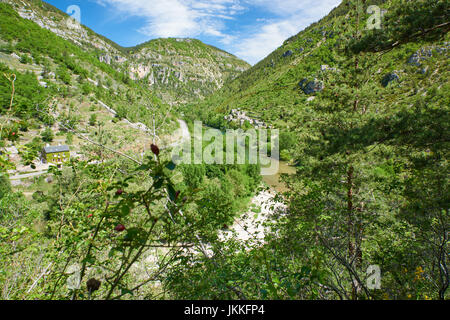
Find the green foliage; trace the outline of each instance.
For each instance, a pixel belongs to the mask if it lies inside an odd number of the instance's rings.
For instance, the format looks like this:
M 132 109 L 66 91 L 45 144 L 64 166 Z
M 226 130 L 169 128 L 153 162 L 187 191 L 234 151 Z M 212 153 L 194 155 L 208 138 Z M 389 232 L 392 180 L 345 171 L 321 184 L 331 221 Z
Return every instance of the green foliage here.
M 289 160 L 289 151 L 293 149 L 295 146 L 297 142 L 297 138 L 296 134 L 292 132 L 282 131 L 280 134 L 279 138 L 280 158 L 284 160 Z
M 264 222 L 264 239 L 241 241 L 232 235 L 224 239 L 222 231 L 236 224 L 261 182 L 260 165 L 174 165 L 164 154 L 147 156 L 141 165 L 125 154 L 107 159 L 102 148 L 95 146 L 97 164 L 74 160 L 64 169 L 50 168 L 47 183 L 41 178 L 38 190 L 29 201 L 11 189 L 7 175 L 0 175 L 0 265 L 1 299 L 234 299 L 448 299 L 449 167 L 449 132 L 448 33 L 444 27 L 429 29 L 448 21 L 448 6 L 446 1 L 372 1 L 387 10 L 383 32 L 364 30 L 365 10 L 360 1 L 346 0 L 325 18 L 287 41 L 268 57 L 205 100 L 179 107 L 191 121 L 201 119 L 211 126 L 224 129 L 237 126 L 224 120 L 232 108 L 240 108 L 280 130 L 281 157 L 296 162 L 297 174 L 283 177 L 288 190 L 274 199 L 286 205 L 286 211 L 271 209 L 270 219 Z M 7 49 L 31 55 L 34 60 L 47 56 L 57 62 L 59 79 L 69 84 L 78 74 L 82 86 L 73 90 L 64 84 L 57 95 L 88 94 L 114 107 L 120 119 L 149 120 L 159 102 L 153 95 L 148 96 L 127 74 L 115 71 L 92 55 L 21 18 L 7 5 L 0 4 L 2 38 L 18 42 Z M 46 92 L 31 74 L 17 73 L 17 99 L 13 112 L 21 121 L 33 118 L 35 106 L 45 100 Z M 104 71 L 117 87 L 117 95 L 99 85 L 95 87 L 85 82 L 87 64 Z M 203 45 L 170 39 L 153 41 L 144 45 L 164 52 L 168 49 L 185 50 Z M 381 290 L 371 290 L 366 283 L 368 266 L 379 265 L 382 273 Z M 316 79 L 324 83 L 324 89 L 308 96 L 297 85 L 302 79 Z M 431 54 L 419 62 L 430 71 L 422 72 L 406 60 L 420 48 L 430 48 Z M 76 128 L 80 119 L 72 109 L 59 115 L 64 130 Z M 5 77 L 0 88 L 2 115 L 8 109 L 12 86 Z M 28 126 L 15 120 L 2 127 L 2 144 L 16 132 Z M 42 145 L 37 139 L 20 151 L 29 165 Z M 384 76 L 394 70 L 399 74 L 400 82 L 385 88 L 380 83 Z M 98 129 L 96 141 L 104 144 L 112 139 Z M 10 166 L 2 154 L 0 165 L 2 173 Z M 101 281 L 100 288 L 93 288 L 90 279 Z M 15 71 L 0 65 L 1 70 L 9 74 Z M 262 210 L 253 208 L 250 214 L 260 215 Z M 44 278 L 35 280 L 44 270 L 49 271 Z M 51 124 L 51 116 L 39 120 Z M 90 124 L 97 122 L 92 113 Z
M 86 82 L 84 83 L 83 83 L 81 88 L 83 95 L 88 95 L 93 92 L 93 89 L 90 83 Z
M 0 173 L 0 199 L 2 198 L 11 191 L 11 186 L 7 175 Z
M 0 136 L 0 138 L 11 141 L 12 142 L 18 141 L 20 137 L 19 127 L 20 127 L 18 123 L 9 123 L 4 125 L 1 129 Z
M 66 132 L 70 130 L 76 130 L 78 124 L 80 120 L 80 116 L 73 113 L 74 112 L 69 111 L 69 112 L 61 114 L 58 118 L 58 122 L 60 123 L 60 129 L 62 132 Z
M 204 178 L 206 174 L 206 170 L 204 165 L 181 165 L 180 168 L 183 174 L 184 180 L 188 188 L 192 189 L 196 189 L 200 187 L 203 182 Z
M 89 125 L 91 126 L 95 126 L 97 123 L 97 118 L 96 114 L 92 114 L 89 119 Z
M 435 41 L 442 38 L 443 35 L 450 30 L 448 23 L 450 17 L 449 10 L 449 3 L 445 0 L 419 0 L 415 1 L 402 0 L 396 1 L 396 5 L 391 7 L 388 12 L 383 18 L 383 29 L 375 29 L 361 39 L 355 39 L 349 44 L 349 49 L 356 53 L 363 51 L 378 51 L 387 50 L 401 43 L 406 43 L 420 39 L 428 41 Z
M 157 109 L 157 118 L 165 118 L 166 107 L 159 98 L 144 87 L 130 79 L 127 73 L 119 72 L 109 65 L 99 62 L 97 51 L 85 50 L 70 41 L 64 39 L 28 20 L 21 18 L 18 14 L 9 4 L 0 3 L 0 18 L 1 40 L 11 44 L 8 50 L 20 53 L 24 57 L 32 56 L 37 64 L 41 58 L 43 65 L 44 76 L 47 77 L 53 67 L 51 63 L 55 65 L 54 71 L 61 86 L 50 84 L 48 89 L 40 86 L 34 74 L 17 72 L 16 70 L 10 70 L 0 63 L 0 74 L 17 74 L 14 114 L 25 119 L 36 117 L 46 124 L 51 125 L 46 114 L 48 106 L 42 105 L 48 96 L 57 96 L 65 98 L 79 92 L 83 94 L 95 93 L 96 98 L 101 100 L 114 109 L 126 104 L 127 111 L 124 115 L 131 118 L 142 117 L 142 122 L 150 126 L 149 120 L 154 113 L 146 106 L 151 105 Z M 113 79 L 118 92 L 114 94 L 101 86 L 94 88 L 86 80 L 91 73 L 106 75 L 109 80 Z M 0 111 L 1 115 L 8 108 L 11 95 L 11 85 L 3 75 L 0 79 Z M 131 100 L 125 93 L 131 90 L 136 93 Z M 75 88 L 74 78 L 82 84 L 79 89 Z M 37 6 L 41 7 L 41 3 L 32 3 Z M 37 112 L 37 106 L 44 112 Z M 30 63 L 29 59 L 22 62 Z
M 41 133 L 41 137 L 44 142 L 52 142 L 54 138 L 53 132 L 50 127 L 46 127 L 44 131 Z
M 20 73 L 14 70 L 11 70 L 0 62 L 0 114 L 4 114 L 9 109 L 11 100 L 12 86 L 10 82 L 3 74 L 15 74 L 17 78 L 15 82 L 15 91 L 12 110 L 14 114 L 22 119 L 29 119 L 37 116 L 35 106 L 46 98 L 48 93 L 45 88 L 40 86 L 34 74 L 30 72 L 26 73 Z
M 90 296 L 106 299 L 111 299 L 124 296 L 129 297 L 136 293 L 135 287 L 145 285 L 147 281 L 130 278 L 129 273 L 131 267 L 143 262 L 143 256 L 153 244 L 157 244 L 162 238 L 171 243 L 183 242 L 193 232 L 179 233 L 171 230 L 189 230 L 190 226 L 186 224 L 186 217 L 180 212 L 186 203 L 185 196 L 192 196 L 190 192 L 180 195 L 171 180 L 174 168 L 166 161 L 149 157 L 143 165 L 138 166 L 121 161 L 102 165 L 90 165 L 85 162 L 72 162 L 70 169 L 62 172 L 53 167 L 49 170 L 55 181 L 49 192 L 34 193 L 33 199 L 47 210 L 44 216 L 46 227 L 40 230 L 39 238 L 30 239 L 31 229 L 22 227 L 33 219 L 31 214 L 25 215 L 29 210 L 31 205 L 9 192 L 5 198 L 0 199 L 0 245 L 2 268 L 0 275 L 2 281 L 14 275 L 12 258 L 21 260 L 34 253 L 38 243 L 46 246 L 46 251 L 42 258 L 47 262 L 52 261 L 52 268 L 46 280 L 38 285 L 39 289 L 34 291 L 35 297 L 67 299 L 86 299 Z M 68 268 L 73 265 L 79 266 L 79 279 L 81 287 L 70 285 Z M 93 277 L 102 279 L 101 289 L 97 292 L 89 291 L 87 280 Z M 16 279 L 25 283 L 32 280 L 27 272 Z M 15 289 L 13 298 L 25 297 L 27 293 Z M 130 169 L 130 174 L 123 175 L 116 171 L 118 167 Z M 16 231 L 9 231 L 7 239 L 3 229 L 13 225 Z M 34 223 L 43 224 L 41 218 L 34 216 Z M 170 194 L 169 201 L 164 207 L 160 205 L 168 200 L 166 191 Z M 74 194 L 80 201 L 72 202 Z M 2 298 L 8 293 L 2 289 Z M 105 267 L 104 274 L 97 273 Z M 109 283 L 104 278 L 113 279 Z
M 38 159 L 40 154 L 41 154 L 43 147 L 44 146 L 41 140 L 37 137 L 35 137 L 32 141 L 21 148 L 19 152 L 22 158 L 22 163 L 26 166 L 30 165 L 34 170 L 35 166 L 34 161 Z M 52 142 L 50 141 L 44 141 L 47 142 Z
M 26 55 L 22 55 L 20 61 L 21 63 L 26 64 L 31 64 L 32 62 L 32 60 L 28 55 L 24 54 Z
M 71 84 L 71 77 L 67 69 L 63 67 L 61 67 L 57 70 L 57 74 L 58 78 L 66 84 L 69 85 Z
M 66 139 L 66 144 L 68 145 L 72 145 L 73 143 L 73 135 L 70 131 L 68 134 L 67 132 Z

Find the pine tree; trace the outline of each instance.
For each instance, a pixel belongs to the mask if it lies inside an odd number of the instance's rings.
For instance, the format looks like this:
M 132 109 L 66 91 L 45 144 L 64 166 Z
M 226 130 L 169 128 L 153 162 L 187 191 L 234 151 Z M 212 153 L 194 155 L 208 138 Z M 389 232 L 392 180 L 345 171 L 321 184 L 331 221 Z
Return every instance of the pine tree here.
M 45 142 L 52 142 L 54 138 L 54 136 L 52 131 L 48 126 L 41 134 L 42 140 Z

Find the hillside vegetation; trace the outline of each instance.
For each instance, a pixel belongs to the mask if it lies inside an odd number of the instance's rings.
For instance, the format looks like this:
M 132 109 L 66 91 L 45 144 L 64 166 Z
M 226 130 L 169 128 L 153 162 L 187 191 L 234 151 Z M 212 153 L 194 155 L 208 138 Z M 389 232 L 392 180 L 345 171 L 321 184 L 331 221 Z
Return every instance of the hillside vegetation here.
M 4 299 L 118 299 L 367 300 L 449 300 L 449 152 L 450 148 L 449 3 L 444 0 L 375 0 L 370 3 L 383 11 L 381 28 L 368 30 L 369 2 L 362 0 L 344 0 L 330 14 L 289 39 L 282 46 L 251 68 L 231 55 L 192 39 L 156 39 L 135 48 L 122 48 L 90 31 L 70 35 L 71 41 L 49 29 L 51 17 L 62 17 L 58 10 L 36 1 L 11 1 L 12 5 L 0 3 L 0 114 L 0 148 L 27 143 L 19 148 L 24 166 L 32 166 L 44 142 L 62 137 L 76 140 L 88 137 L 90 142 L 80 147 L 84 157 L 74 157 L 61 169 L 50 167 L 47 175 L 26 180 L 21 186 L 11 185 L 8 172 L 14 164 L 5 152 L 0 155 L 0 297 Z M 248 205 L 261 190 L 260 164 L 222 165 L 208 164 L 176 165 L 155 136 L 131 125 L 140 123 L 152 128 L 153 118 L 160 127 L 157 136 L 172 131 L 182 114 L 187 122 L 203 120 L 206 125 L 221 129 L 262 127 L 279 129 L 281 157 L 295 168 L 295 174 L 281 176 L 287 190 L 259 208 Z M 263 233 L 242 242 L 235 227 L 250 235 L 248 227 L 239 225 L 243 220 L 255 220 L 252 228 Z M 100 39 L 101 48 L 95 47 L 91 39 Z M 205 150 L 210 141 L 199 141 Z M 38 27 L 43 18 L 47 28 Z M 113 116 L 105 104 L 116 110 Z
M 125 48 L 94 32 L 88 28 L 69 19 L 68 15 L 56 8 L 40 0 L 1 0 L 11 5 L 21 17 L 32 21 L 87 52 L 96 60 L 94 64 L 102 63 L 102 68 L 115 70 L 123 76 L 136 80 L 140 80 L 141 86 L 149 90 L 165 102 L 171 104 L 195 101 L 208 95 L 221 88 L 224 83 L 234 78 L 249 68 L 249 64 L 228 53 L 194 39 L 158 39 L 133 47 Z
M 370 16 L 367 12 L 368 1 L 345 1 L 326 17 L 290 39 L 266 58 L 202 103 L 189 105 L 193 118 L 201 118 L 212 126 L 220 128 L 240 126 L 239 119 L 230 119 L 234 109 L 238 109 L 281 130 L 281 156 L 296 165 L 297 175 L 285 177 L 290 189 L 284 196 L 289 211 L 272 226 L 273 234 L 266 237 L 267 244 L 248 253 L 223 246 L 223 271 L 234 275 L 233 279 L 246 288 L 250 298 L 339 299 L 448 299 L 449 274 L 448 269 L 449 191 L 449 108 L 450 104 L 449 65 L 449 5 L 447 1 L 426 0 L 420 1 L 392 0 L 371 2 L 386 11 L 382 21 L 382 29 L 367 30 L 366 24 Z M 186 283 L 191 285 L 179 297 L 191 297 L 202 280 L 192 283 L 192 279 L 204 273 L 202 264 L 196 269 L 184 268 Z M 382 273 L 381 291 L 368 289 L 366 271 L 373 265 L 379 266 Z M 209 297 L 214 297 L 217 291 L 215 285 L 207 285 Z M 211 276 L 208 283 L 215 283 L 219 278 Z M 240 281 L 242 273 L 247 280 Z

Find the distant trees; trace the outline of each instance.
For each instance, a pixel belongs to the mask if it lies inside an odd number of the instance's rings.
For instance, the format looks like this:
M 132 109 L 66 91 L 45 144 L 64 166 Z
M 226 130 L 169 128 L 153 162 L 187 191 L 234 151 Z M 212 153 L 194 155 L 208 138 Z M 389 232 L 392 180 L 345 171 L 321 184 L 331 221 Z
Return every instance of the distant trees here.
M 34 61 L 26 54 L 25 54 L 21 56 L 20 61 L 21 63 L 26 64 L 30 64 Z
M 378 32 L 379 39 L 372 37 L 378 31 L 363 31 L 365 12 L 364 1 L 350 0 L 345 2 L 334 12 L 339 14 L 310 27 L 297 38 L 297 45 L 305 47 L 304 39 L 319 40 L 329 28 L 339 32 L 339 39 L 325 39 L 319 48 L 311 47 L 306 57 L 295 67 L 283 65 L 272 73 L 270 63 L 263 61 L 246 75 L 233 82 L 205 102 L 189 108 L 210 121 L 219 123 L 229 104 L 252 110 L 262 116 L 272 119 L 291 128 L 279 134 L 282 153 L 288 151 L 297 165 L 297 174 L 285 178 L 289 191 L 277 198 L 287 205 L 286 213 L 274 215 L 276 222 L 271 223 L 262 245 L 247 248 L 236 241 L 216 242 L 212 245 L 216 264 L 205 259 L 171 269 L 169 284 L 177 298 L 199 297 L 234 299 L 240 295 L 226 288 L 226 281 L 239 284 L 246 299 L 449 299 L 449 278 L 448 233 L 450 226 L 448 190 L 449 139 L 445 129 L 449 119 L 449 88 L 444 49 L 447 33 L 448 7 L 446 1 L 377 1 L 388 11 L 384 29 Z M 435 70 L 432 76 L 405 68 L 408 57 L 424 44 L 421 40 L 432 41 L 445 39 L 437 45 L 439 52 L 423 64 Z M 325 83 L 324 91 L 308 98 L 293 89 L 307 75 L 313 75 Z M 395 68 L 403 72 L 402 85 L 385 88 L 380 84 L 383 76 Z M 378 266 L 381 271 L 381 288 L 372 288 L 368 272 Z M 245 185 L 234 173 L 224 175 L 234 185 Z M 322 62 L 333 63 L 334 70 L 320 70 Z M 263 69 L 277 80 L 262 78 Z M 202 111 L 207 104 L 217 106 L 213 111 Z M 289 82 L 285 90 L 278 85 Z M 209 275 L 205 282 L 205 267 Z M 203 288 L 198 296 L 197 287 Z M 381 48 L 387 52 L 376 53 Z
M 32 201 L 12 191 L 7 175 L 0 173 L 0 284 L 0 298 L 13 299 L 40 298 L 61 299 L 159 299 L 162 287 L 155 291 L 151 283 L 159 280 L 167 297 L 184 299 L 449 299 L 449 214 L 449 86 L 443 63 L 437 66 L 431 82 L 414 71 L 403 78 L 402 86 L 383 88 L 378 81 L 383 70 L 398 67 L 403 70 L 407 49 L 402 49 L 382 56 L 371 53 L 394 40 L 411 40 L 407 33 L 422 34 L 421 26 L 445 23 L 445 1 L 376 1 L 391 6 L 395 23 L 386 29 L 389 39 L 380 38 L 375 47 L 369 45 L 359 30 L 364 16 L 360 1 L 348 0 L 335 13 L 341 14 L 327 24 L 339 30 L 343 39 L 326 41 L 301 63 L 277 70 L 275 83 L 255 73 L 232 83 L 239 95 L 219 96 L 185 109 L 214 127 L 225 128 L 230 125 L 222 118 L 230 104 L 238 103 L 247 108 L 255 106 L 260 115 L 281 125 L 280 146 L 283 158 L 295 160 L 297 174 L 285 178 L 289 190 L 275 198 L 287 206 L 280 213 L 273 208 L 262 241 L 223 240 L 218 232 L 233 225 L 261 182 L 259 165 L 175 165 L 157 148 L 141 163 L 123 154 L 123 158 L 110 157 L 106 147 L 117 142 L 100 127 L 89 136 L 92 144 L 84 148 L 88 161 L 72 159 L 65 170 L 49 169 L 53 182 L 33 195 Z M 76 62 L 95 59 L 48 33 L 49 42 L 32 24 L 22 20 L 6 5 L 0 3 L 0 26 L 7 40 L 17 39 L 21 52 L 44 53 L 62 64 L 61 70 L 70 78 L 72 74 L 86 75 Z M 137 87 L 123 74 L 115 74 L 105 66 L 112 78 L 130 86 L 117 89 L 117 101 L 101 86 L 93 89 L 92 100 L 102 99 L 117 111 L 118 118 L 145 118 L 159 108 L 158 101 L 132 91 Z M 18 74 L 14 114 L 24 120 L 32 118 L 46 95 L 32 74 Z M 308 100 L 297 88 L 298 78 L 315 73 L 325 85 L 325 89 Z M 57 118 L 69 140 L 80 119 L 71 109 Z M 43 143 L 37 138 L 20 151 L 26 164 L 31 165 Z M 10 107 L 11 87 L 7 79 L 2 79 L 0 88 L 1 114 Z M 367 273 L 374 265 L 381 269 L 382 285 L 379 290 L 369 287 Z M 16 139 L 21 123 L 11 123 L 1 128 L 2 139 Z M 323 37 L 322 30 L 307 30 L 311 45 Z M 50 113 L 39 112 L 39 120 L 50 125 L 55 122 Z M 52 129 L 48 126 L 41 134 L 43 142 L 53 141 Z M 319 70 L 321 62 L 334 63 L 336 72 Z M 94 112 L 87 121 L 92 127 L 98 123 Z M 1 172 L 6 171 L 4 155 L 0 155 Z M 290 39 L 306 46 L 302 37 Z M 445 28 L 440 27 L 425 34 L 431 35 Z M 13 72 L 0 63 L 0 71 Z M 258 90 L 252 90 L 252 81 L 257 81 Z M 152 102 L 152 107 L 133 105 Z M 204 107 L 210 101 L 214 108 Z M 416 9 L 420 17 L 411 14 Z M 262 64 L 258 68 L 273 68 Z
M 71 130 L 75 130 L 80 121 L 80 117 L 69 110 L 69 112 L 63 113 L 59 115 L 58 119 L 57 119 L 60 125 L 60 131 L 62 132 L 66 132 Z
M 183 174 L 184 180 L 188 188 L 196 189 L 200 187 L 206 175 L 206 170 L 204 165 L 182 165 L 181 164 L 180 169 Z
M 42 133 L 41 132 L 41 137 L 44 142 L 52 142 L 54 138 L 54 136 L 52 131 L 50 127 L 46 127 Z
M 87 82 L 84 82 L 81 86 L 81 90 L 84 95 L 88 95 L 93 92 L 93 89 L 91 84 Z
M 44 92 L 44 88 L 39 85 L 35 75 L 30 72 L 26 73 L 20 73 L 10 69 L 4 64 L 0 63 L 0 114 L 4 114 L 10 110 L 12 115 L 19 116 L 22 120 L 26 120 L 35 117 L 37 113 L 35 109 L 35 105 L 45 99 L 48 92 Z
M 295 146 L 297 142 L 297 137 L 295 133 L 294 132 L 290 132 L 283 130 L 281 133 L 280 131 L 279 140 L 280 156 L 282 160 L 286 160 L 287 161 L 291 159 L 290 153 L 293 149 Z
M 59 67 L 56 74 L 57 74 L 58 78 L 66 84 L 69 85 L 71 84 L 71 80 L 72 80 L 70 75 L 67 69 L 63 67 Z
M 94 112 L 93 115 L 92 113 L 89 119 L 89 125 L 92 126 L 96 126 L 97 122 L 97 116 Z

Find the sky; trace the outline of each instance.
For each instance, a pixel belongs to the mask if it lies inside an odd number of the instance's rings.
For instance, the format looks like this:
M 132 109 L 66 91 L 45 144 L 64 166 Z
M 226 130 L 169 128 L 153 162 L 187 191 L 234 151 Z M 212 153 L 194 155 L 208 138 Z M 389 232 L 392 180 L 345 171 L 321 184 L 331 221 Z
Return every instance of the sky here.
M 82 0 L 44 0 L 72 16 L 73 12 L 68 12 L 69 7 L 75 5 L 79 7 L 81 23 L 98 33 L 105 36 L 122 46 L 129 47 L 157 38 L 177 37 L 182 38 L 195 38 L 231 53 L 253 65 L 265 57 L 280 46 L 287 39 L 328 14 L 342 0 Z

